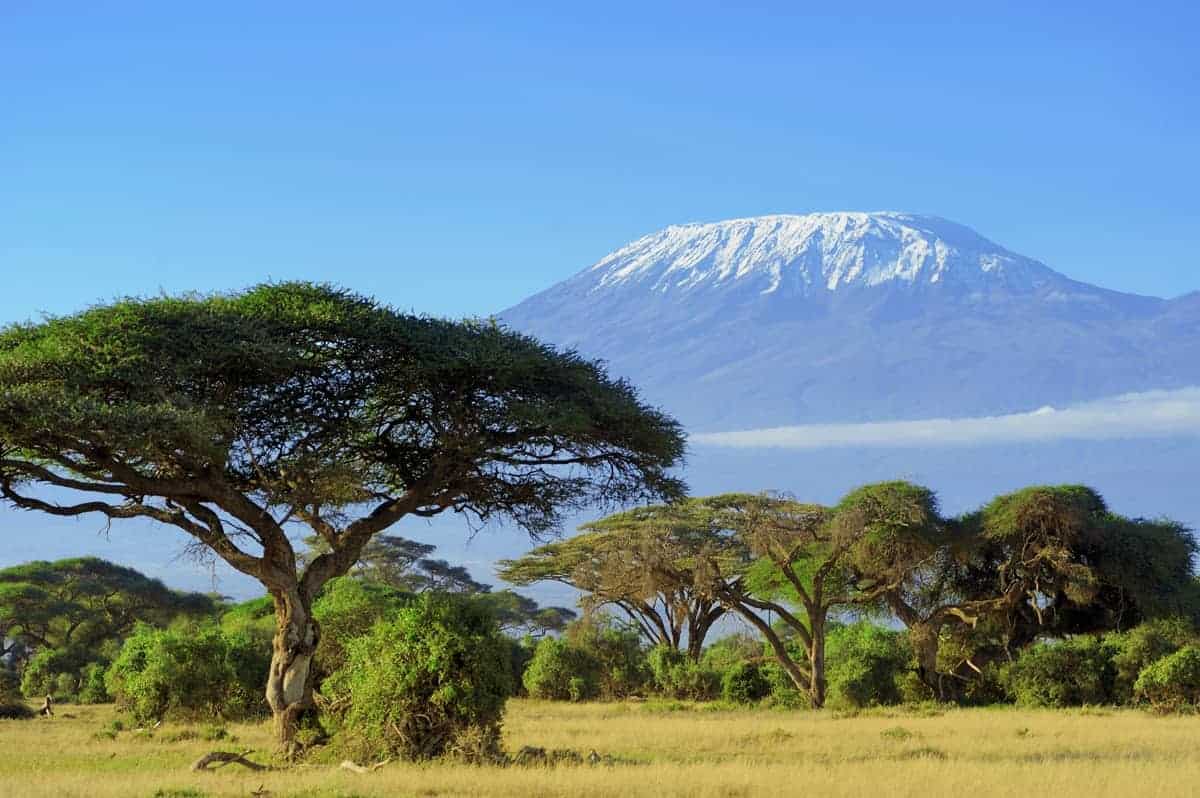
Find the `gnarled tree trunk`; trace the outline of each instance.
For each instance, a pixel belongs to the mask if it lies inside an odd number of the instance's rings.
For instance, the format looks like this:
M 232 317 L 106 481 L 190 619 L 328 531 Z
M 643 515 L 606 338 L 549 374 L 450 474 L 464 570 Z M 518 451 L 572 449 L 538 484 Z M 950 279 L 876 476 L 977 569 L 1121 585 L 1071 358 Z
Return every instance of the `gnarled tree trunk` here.
M 271 591 L 275 604 L 277 627 L 273 642 L 273 650 L 266 691 L 267 702 L 273 713 L 277 739 L 282 751 L 291 757 L 296 751 L 296 735 L 302 715 L 313 706 L 314 673 L 313 660 L 320 632 L 311 610 L 311 599 L 297 586 L 289 589 Z

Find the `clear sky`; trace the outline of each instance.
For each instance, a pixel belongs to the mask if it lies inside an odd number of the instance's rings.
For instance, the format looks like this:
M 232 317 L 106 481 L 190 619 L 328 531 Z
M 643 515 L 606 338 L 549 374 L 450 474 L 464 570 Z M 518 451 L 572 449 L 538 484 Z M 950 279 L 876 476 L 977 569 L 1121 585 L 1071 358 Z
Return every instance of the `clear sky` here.
M 655 3 L 527 4 L 31 2 L 0 1 L 0 322 L 68 311 L 113 295 L 234 288 L 269 278 L 333 280 L 405 307 L 449 316 L 496 312 L 587 265 L 632 238 L 671 223 L 783 212 L 894 209 L 943 215 L 1077 278 L 1125 290 L 1170 296 L 1200 288 L 1200 56 L 1200 14 L 1193 3 Z

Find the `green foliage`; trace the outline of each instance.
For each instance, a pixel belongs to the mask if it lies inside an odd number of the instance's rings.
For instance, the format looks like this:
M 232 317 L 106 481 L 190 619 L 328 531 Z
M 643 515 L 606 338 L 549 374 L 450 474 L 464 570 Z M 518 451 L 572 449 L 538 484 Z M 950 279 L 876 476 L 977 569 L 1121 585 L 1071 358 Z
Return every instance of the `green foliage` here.
M 261 714 L 265 709 L 263 698 L 269 661 L 268 652 L 247 637 L 223 632 L 212 626 L 158 629 L 142 625 L 129 637 L 105 676 L 106 688 L 120 706 L 142 722 L 167 718 L 189 719 L 210 718 L 236 719 Z
M 26 664 L 21 677 L 21 691 L 28 698 L 39 698 L 49 695 L 62 702 L 101 703 L 107 699 L 102 687 L 97 697 L 94 681 L 96 672 L 102 675 L 108 659 L 99 654 L 71 647 L 64 649 L 41 648 Z M 87 687 L 87 700 L 82 700 L 80 693 Z
M 229 607 L 220 615 L 220 626 L 227 633 L 246 636 L 262 642 L 265 646 L 269 646 L 275 632 L 276 624 L 274 603 L 270 596 L 261 596 Z
M 101 704 L 111 701 L 105 682 L 105 677 L 107 665 L 99 662 L 91 662 L 83 669 L 82 678 L 76 698 L 77 702 L 83 704 Z
M 1063 641 L 1036 645 L 1024 650 L 1016 661 L 1006 668 L 1005 679 L 1009 694 L 1021 706 L 1058 708 L 1096 704 L 1106 704 L 1112 701 L 1115 672 L 1112 662 L 1113 648 L 1100 638 L 1089 634 Z
M 501 720 L 506 699 L 512 692 L 508 645 L 487 608 L 464 597 L 424 594 L 364 635 L 348 642 L 346 665 L 327 679 L 322 689 L 342 748 L 361 758 L 395 756 L 421 761 L 453 752 L 471 758 L 489 759 L 499 754 Z
M 312 608 L 313 615 L 320 625 L 321 634 L 314 660 L 319 679 L 330 675 L 345 665 L 347 657 L 346 646 L 353 640 L 368 633 L 377 622 L 393 617 L 413 600 L 413 596 L 387 585 L 342 576 L 327 583 Z
M 596 697 L 600 694 L 601 664 L 592 653 L 564 639 L 546 637 L 539 642 L 523 676 L 523 684 L 530 697 L 539 699 L 581 701 Z
M 905 699 L 906 682 L 913 669 L 913 656 L 904 633 L 862 621 L 852 624 L 833 628 L 828 635 L 826 673 L 830 705 L 858 708 L 871 706 L 899 704 Z
M 32 711 L 25 705 L 20 690 L 20 679 L 17 673 L 0 663 L 0 720 L 7 719 L 27 719 L 33 717 Z
M 570 644 L 586 652 L 597 664 L 598 697 L 604 700 L 615 700 L 642 693 L 650 681 L 651 675 L 639 633 L 629 626 L 616 622 L 607 615 L 590 615 L 569 625 L 566 629 L 565 638 Z
M 1200 646 L 1189 645 L 1157 661 L 1143 669 L 1135 684 L 1134 693 L 1137 698 L 1148 702 L 1159 711 L 1177 711 L 1196 708 L 1200 703 Z
M 682 700 L 713 700 L 721 694 L 721 678 L 720 674 L 689 658 L 686 654 L 668 646 L 659 645 L 652 649 L 647 657 L 653 677 L 656 691 L 664 697 Z
M 106 702 L 102 672 L 136 622 L 146 622 L 164 625 L 177 617 L 200 617 L 210 614 L 216 606 L 210 597 L 169 590 L 162 582 L 148 578 L 133 569 L 95 558 L 75 558 L 52 562 L 36 561 L 0 570 L 0 642 L 6 638 L 25 652 L 34 652 L 23 667 L 23 689 L 29 698 L 54 695 L 59 701 Z
M 449 446 L 464 454 L 435 488 L 446 505 L 482 518 L 504 515 L 536 533 L 556 527 L 560 512 L 599 500 L 628 501 L 681 495 L 683 486 L 670 472 L 684 452 L 684 437 L 677 422 L 641 402 L 630 384 L 608 377 L 602 366 L 486 321 L 452 321 L 405 315 L 362 296 L 324 285 L 294 282 L 260 285 L 236 294 L 125 299 L 68 316 L 0 329 L 0 450 L 20 456 L 0 459 L 0 473 L 11 500 L 39 510 L 29 494 L 15 491 L 23 480 L 65 485 L 38 462 L 79 462 L 74 486 L 123 484 L 147 501 L 126 511 L 169 521 L 150 498 L 177 495 L 178 480 L 189 480 L 189 499 L 222 505 L 228 490 L 276 507 L 347 508 L 422 481 Z M 543 458 L 577 458 L 575 469 L 541 468 Z
M 742 661 L 735 664 L 724 672 L 721 681 L 721 694 L 724 700 L 733 703 L 748 704 L 755 703 L 767 697 L 771 692 L 771 685 L 758 663 Z
M 1108 634 L 1105 639 L 1107 646 L 1113 650 L 1112 663 L 1115 670 L 1113 692 L 1114 702 L 1121 704 L 1129 703 L 1134 698 L 1134 686 L 1141 672 L 1148 666 L 1190 644 L 1194 644 L 1198 637 L 1189 620 L 1180 618 L 1165 618 L 1144 623 L 1126 632 Z
M 759 661 L 763 655 L 763 643 L 759 638 L 748 633 L 736 633 L 720 638 L 705 648 L 701 661 L 706 668 L 723 674 L 743 661 Z

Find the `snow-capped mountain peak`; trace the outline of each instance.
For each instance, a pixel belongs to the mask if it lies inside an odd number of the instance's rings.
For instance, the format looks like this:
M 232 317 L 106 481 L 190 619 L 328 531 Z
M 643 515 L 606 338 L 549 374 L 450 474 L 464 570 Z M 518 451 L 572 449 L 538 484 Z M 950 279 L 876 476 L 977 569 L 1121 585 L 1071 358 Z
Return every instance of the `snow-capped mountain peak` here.
M 594 290 L 636 285 L 658 292 L 671 293 L 739 283 L 751 285 L 763 294 L 784 291 L 806 294 L 852 286 L 874 286 L 896 281 L 912 284 L 962 283 L 966 287 L 997 278 L 1012 288 L 1033 289 L 1054 275 L 1048 267 L 1004 249 L 967 228 L 937 217 L 893 212 L 836 212 L 801 215 L 773 215 L 716 222 L 674 225 L 641 238 L 607 256 L 584 272 Z

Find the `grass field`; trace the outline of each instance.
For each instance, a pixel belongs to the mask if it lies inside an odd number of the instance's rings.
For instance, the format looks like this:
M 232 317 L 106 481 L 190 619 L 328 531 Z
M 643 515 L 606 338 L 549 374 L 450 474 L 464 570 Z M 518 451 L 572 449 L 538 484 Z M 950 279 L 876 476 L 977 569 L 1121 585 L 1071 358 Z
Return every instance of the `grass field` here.
M 528 745 L 613 755 L 617 764 L 544 768 L 487 768 L 448 764 L 417 765 L 391 764 L 363 776 L 328 766 L 304 766 L 280 772 L 250 773 L 234 766 L 211 773 L 191 773 L 189 764 L 209 750 L 257 750 L 250 758 L 265 761 L 272 745 L 267 725 L 228 724 L 234 739 L 215 742 L 199 739 L 203 728 L 165 724 L 150 736 L 122 730 L 113 740 L 96 734 L 118 717 L 112 707 L 62 707 L 54 720 L 0 721 L 0 796 L 29 796 L 248 796 L 261 787 L 273 798 L 355 796 L 715 796 L 799 795 L 814 796 L 1007 796 L 1063 798 L 1110 796 L 1179 796 L 1200 794 L 1200 717 L 1158 717 L 1131 711 L 1025 711 L 1013 710 L 883 711 L 848 717 L 828 712 L 740 711 L 652 704 L 557 704 L 511 701 L 504 734 L 509 751 Z

